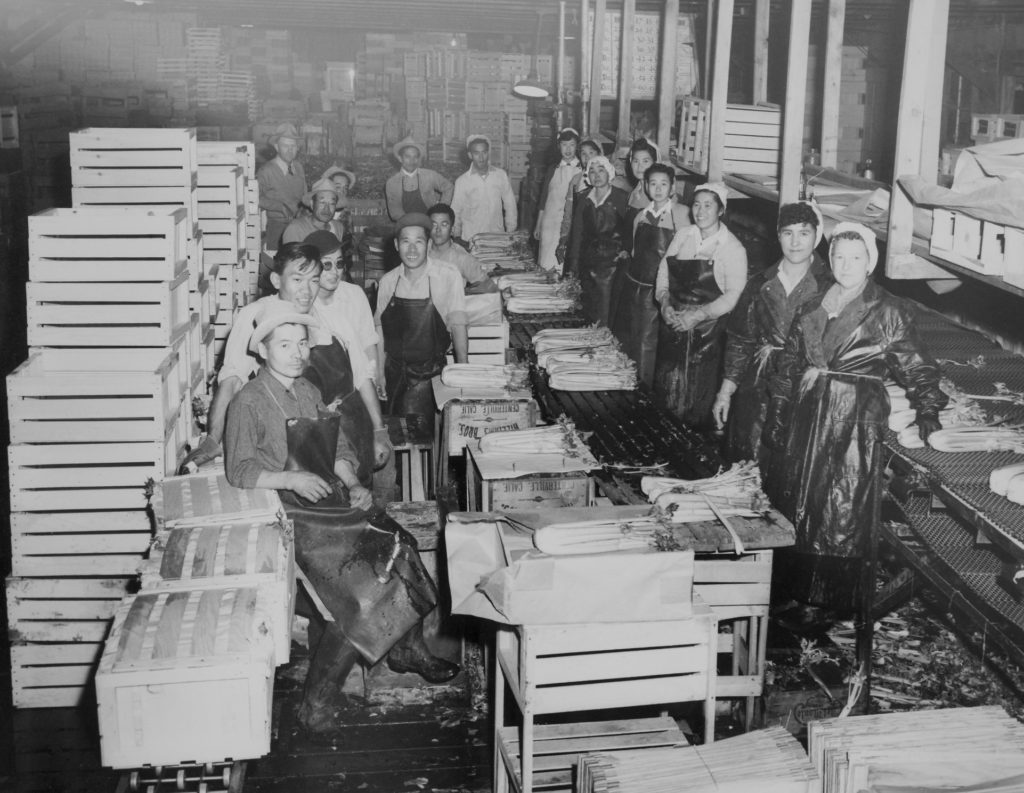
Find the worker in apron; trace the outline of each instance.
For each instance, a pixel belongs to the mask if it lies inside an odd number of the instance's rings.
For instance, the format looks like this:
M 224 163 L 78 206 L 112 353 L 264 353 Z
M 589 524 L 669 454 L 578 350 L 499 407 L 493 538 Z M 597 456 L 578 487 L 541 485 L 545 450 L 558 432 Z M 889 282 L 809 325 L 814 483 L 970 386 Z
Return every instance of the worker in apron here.
M 431 220 L 426 214 L 412 213 L 399 219 L 396 244 L 403 265 L 386 273 L 379 283 L 376 321 L 381 339 L 380 359 L 383 363 L 382 379 L 386 386 L 386 412 L 391 415 L 418 415 L 425 427 L 431 429 L 435 426 L 436 409 L 431 382 L 444 369 L 448 347 L 452 346 L 456 363 L 466 363 L 468 344 L 465 301 L 462 276 L 454 266 L 428 258 L 427 254 Z
M 541 207 L 533 236 L 539 241 L 538 263 L 544 270 L 557 270 L 561 267 L 556 256 L 569 187 L 575 176 L 581 173 L 581 169 L 578 151 L 580 141 L 579 134 L 573 128 L 567 128 L 560 131 L 557 139 L 561 157 L 559 162 L 551 166 L 546 175 L 539 203 Z
M 689 209 L 674 200 L 675 170 L 670 166 L 656 163 L 649 167 L 644 176 L 647 192 L 651 197 L 651 204 L 635 217 L 633 229 L 632 256 L 623 263 L 618 274 L 616 308 L 611 327 L 626 354 L 636 362 L 638 380 L 650 388 L 653 384 L 659 329 L 659 311 L 654 299 L 655 282 L 659 266 L 679 228 L 690 226 Z
M 567 254 L 566 271 L 580 279 L 582 310 L 588 321 L 607 326 L 612 312 L 613 284 L 617 266 L 625 256 L 626 236 L 625 225 L 627 193 L 609 184 L 614 176 L 614 168 L 606 157 L 600 156 L 592 159 L 588 165 L 588 176 L 592 186 L 581 194 L 577 202 Z
M 598 140 L 594 136 L 582 139 L 579 146 L 579 160 L 582 168 L 572 178 L 566 193 L 566 197 L 562 215 L 562 220 L 559 232 L 559 242 L 555 252 L 559 268 L 564 267 L 576 201 L 580 194 L 591 186 L 586 172 L 590 159 L 603 155 L 603 150 Z
M 694 224 L 677 232 L 659 266 L 654 293 L 662 315 L 656 358 L 654 389 L 656 401 L 692 427 L 709 427 L 712 422 L 711 410 L 721 374 L 724 345 L 724 317 L 733 309 L 747 281 L 747 257 L 743 245 L 722 222 L 727 200 L 727 188 L 722 183 L 707 183 L 696 187 L 692 209 Z
M 388 214 L 392 221 L 397 221 L 405 214 L 412 212 L 425 213 L 428 208 L 438 202 L 451 203 L 453 192 L 453 184 L 439 172 L 419 167 L 425 150 L 411 137 L 407 137 L 393 146 L 393 155 L 400 165 L 399 172 L 390 177 L 385 184 L 385 197 Z
M 443 682 L 458 673 L 457 665 L 431 655 L 422 635 L 422 618 L 436 606 L 437 589 L 420 561 L 414 538 L 372 504 L 372 496 L 356 477 L 357 458 L 340 429 L 340 416 L 326 410 L 317 390 L 301 376 L 309 359 L 308 329 L 315 323 L 284 300 L 267 304 L 252 335 L 250 347 L 264 362 L 259 372 L 236 396 L 229 407 L 225 439 L 225 475 L 236 487 L 277 489 L 295 530 L 296 561 L 334 621 L 311 635 L 310 666 L 298 720 L 312 732 L 329 732 L 337 726 L 338 712 L 348 705 L 342 690 L 345 679 L 358 659 L 372 665 L 387 655 L 392 670 L 416 672 L 431 682 Z

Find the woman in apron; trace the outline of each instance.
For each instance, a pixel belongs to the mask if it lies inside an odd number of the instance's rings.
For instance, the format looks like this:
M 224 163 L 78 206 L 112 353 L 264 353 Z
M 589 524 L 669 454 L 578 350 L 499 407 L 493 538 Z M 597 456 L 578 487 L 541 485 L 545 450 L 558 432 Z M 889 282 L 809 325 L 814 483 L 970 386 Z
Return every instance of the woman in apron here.
M 915 318 L 908 303 L 895 298 L 869 279 L 878 259 L 874 233 L 860 224 L 842 222 L 835 227 L 830 248 L 831 269 L 836 283 L 798 310 L 769 385 L 771 402 L 764 432 L 766 443 L 776 451 L 765 488 L 775 504 L 796 527 L 796 546 L 785 555 L 783 580 L 792 597 L 805 604 L 849 614 L 860 605 L 861 598 L 873 592 L 872 564 L 880 519 L 882 434 L 890 408 L 883 380 L 891 377 L 907 389 L 922 440 L 941 427 L 937 416 L 949 399 L 940 389 L 940 371 L 919 340 L 914 328 Z
M 334 620 L 311 643 L 310 669 L 298 718 L 309 729 L 320 733 L 336 726 L 336 712 L 346 705 L 341 689 L 352 666 L 361 657 L 371 665 L 389 653 L 389 665 L 439 681 L 456 675 L 458 666 L 429 655 L 421 631 L 422 618 L 436 605 L 437 589 L 419 560 L 414 539 L 396 523 L 372 508 L 372 496 L 356 479 L 356 455 L 339 430 L 340 418 L 326 412 L 317 390 L 301 377 L 310 353 L 306 333 L 313 320 L 281 300 L 265 308 L 249 346 L 265 361 L 258 374 L 236 396 L 229 408 L 225 436 L 225 474 L 234 486 L 276 488 L 295 527 L 296 560 Z
M 653 385 L 659 326 L 659 311 L 654 299 L 654 288 L 659 265 L 677 231 L 690 225 L 689 209 L 674 200 L 675 169 L 670 166 L 656 163 L 648 168 L 644 176 L 647 194 L 651 196 L 651 204 L 635 217 L 633 228 L 632 256 L 622 266 L 617 278 L 616 305 L 611 327 L 622 345 L 623 350 L 637 365 L 638 379 L 648 387 Z
M 625 256 L 627 192 L 611 186 L 610 182 L 614 175 L 614 168 L 606 157 L 600 156 L 592 159 L 588 165 L 588 175 L 592 186 L 580 194 L 573 221 L 566 270 L 579 278 L 582 290 L 581 301 L 584 314 L 589 321 L 609 325 L 615 271 L 619 260 Z
M 603 151 L 599 142 L 592 138 L 585 138 L 580 142 L 579 151 L 581 170 L 573 176 L 567 191 L 559 234 L 559 242 L 556 255 L 560 268 L 564 266 L 573 217 L 578 196 L 591 186 L 586 172 L 591 159 L 602 155 Z
M 634 186 L 628 197 L 628 208 L 627 225 L 628 229 L 633 229 L 633 222 L 637 215 L 649 205 L 650 199 L 646 191 L 645 176 L 647 169 L 658 161 L 659 155 L 657 148 L 643 137 L 634 141 L 629 151 L 629 166 L 632 182 Z
M 694 224 L 678 231 L 658 269 L 655 293 L 663 321 L 660 326 L 656 360 L 654 390 L 657 401 L 691 426 L 704 427 L 711 425 L 711 409 L 720 379 L 724 339 L 724 317 L 733 309 L 746 283 L 747 259 L 743 245 L 722 222 L 727 200 L 727 189 L 723 183 L 707 183 L 696 187 L 692 209 Z
M 539 202 L 540 208 L 533 237 L 539 241 L 538 263 L 544 270 L 555 270 L 560 267 L 556 255 L 569 186 L 575 176 L 581 173 L 580 161 L 577 154 L 580 139 L 578 133 L 573 128 L 567 128 L 560 131 L 557 139 L 561 158 L 557 164 L 551 166 L 546 176 Z

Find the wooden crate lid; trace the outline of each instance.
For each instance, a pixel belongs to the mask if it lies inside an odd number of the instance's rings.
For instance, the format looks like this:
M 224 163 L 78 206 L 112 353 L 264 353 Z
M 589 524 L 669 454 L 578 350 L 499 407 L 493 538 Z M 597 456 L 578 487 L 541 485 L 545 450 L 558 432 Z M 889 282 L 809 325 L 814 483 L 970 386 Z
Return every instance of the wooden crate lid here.
M 288 557 L 287 549 L 292 537 L 291 523 L 274 521 L 175 527 L 159 534 L 154 541 L 149 558 L 141 570 L 144 588 L 148 581 L 181 581 L 236 576 L 268 575 L 279 576 L 285 573 Z
M 167 478 L 154 489 L 152 504 L 158 525 L 165 526 L 205 525 L 212 519 L 222 523 L 242 521 L 274 521 L 284 510 L 276 491 L 265 489 L 241 489 L 232 487 L 222 471 Z
M 114 626 L 106 643 L 99 671 L 109 672 L 128 671 L 146 667 L 181 666 L 181 661 L 191 659 L 208 660 L 230 656 L 272 657 L 271 623 L 255 587 L 227 589 L 200 589 L 178 592 L 141 593 L 122 602 L 115 617 Z

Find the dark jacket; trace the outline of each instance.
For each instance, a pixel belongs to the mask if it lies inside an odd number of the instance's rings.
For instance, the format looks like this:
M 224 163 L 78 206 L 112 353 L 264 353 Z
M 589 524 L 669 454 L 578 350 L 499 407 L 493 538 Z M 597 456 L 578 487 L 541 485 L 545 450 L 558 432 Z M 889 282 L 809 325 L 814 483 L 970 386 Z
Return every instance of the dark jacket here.
M 736 306 L 729 314 L 723 376 L 738 386 L 731 403 L 727 431 L 728 456 L 732 461 L 757 460 L 764 466 L 768 454 L 761 443 L 761 435 L 770 400 L 768 382 L 797 310 L 807 302 L 821 296 L 833 282 L 831 272 L 816 252 L 807 273 L 788 296 L 777 278 L 781 262 L 752 277 L 748 282 Z
M 581 266 L 585 268 L 594 264 L 589 259 L 595 252 L 600 251 L 603 259 L 605 253 L 610 253 L 609 264 L 619 252 L 627 247 L 630 230 L 626 224 L 628 192 L 611 186 L 611 193 L 599 208 L 589 198 L 594 188 L 590 187 L 580 192 L 576 197 L 566 261 L 566 271 L 579 274 Z
M 830 322 L 821 305 L 823 294 L 799 308 L 770 382 L 771 404 L 766 431 L 767 438 L 775 436 L 775 425 L 787 417 L 784 447 L 773 460 L 766 485 L 777 506 L 795 523 L 797 537 L 796 550 L 812 554 L 837 557 L 863 557 L 874 540 L 881 493 L 881 434 L 889 413 L 889 401 L 882 379 L 892 377 L 902 386 L 919 417 L 936 417 L 949 399 L 939 388 L 940 371 L 919 340 L 914 328 L 912 306 L 869 281 L 862 292 Z

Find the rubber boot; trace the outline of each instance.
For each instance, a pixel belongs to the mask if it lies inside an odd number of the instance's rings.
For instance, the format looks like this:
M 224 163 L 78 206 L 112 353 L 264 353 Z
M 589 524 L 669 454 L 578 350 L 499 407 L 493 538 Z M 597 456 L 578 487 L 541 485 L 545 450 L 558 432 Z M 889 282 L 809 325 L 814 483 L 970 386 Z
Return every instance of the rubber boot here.
M 415 673 L 432 683 L 442 683 L 454 678 L 461 670 L 457 664 L 433 655 L 429 649 L 423 636 L 422 620 L 420 621 L 397 642 L 387 656 L 387 662 L 390 669 L 398 673 L 409 672 Z
M 309 731 L 318 733 L 329 732 L 338 727 L 337 713 L 346 707 L 347 699 L 342 692 L 344 682 L 359 657 L 359 653 L 347 639 L 335 623 L 328 623 L 315 649 L 311 649 L 310 666 L 305 685 L 303 701 L 300 707 L 298 717 L 301 724 Z

